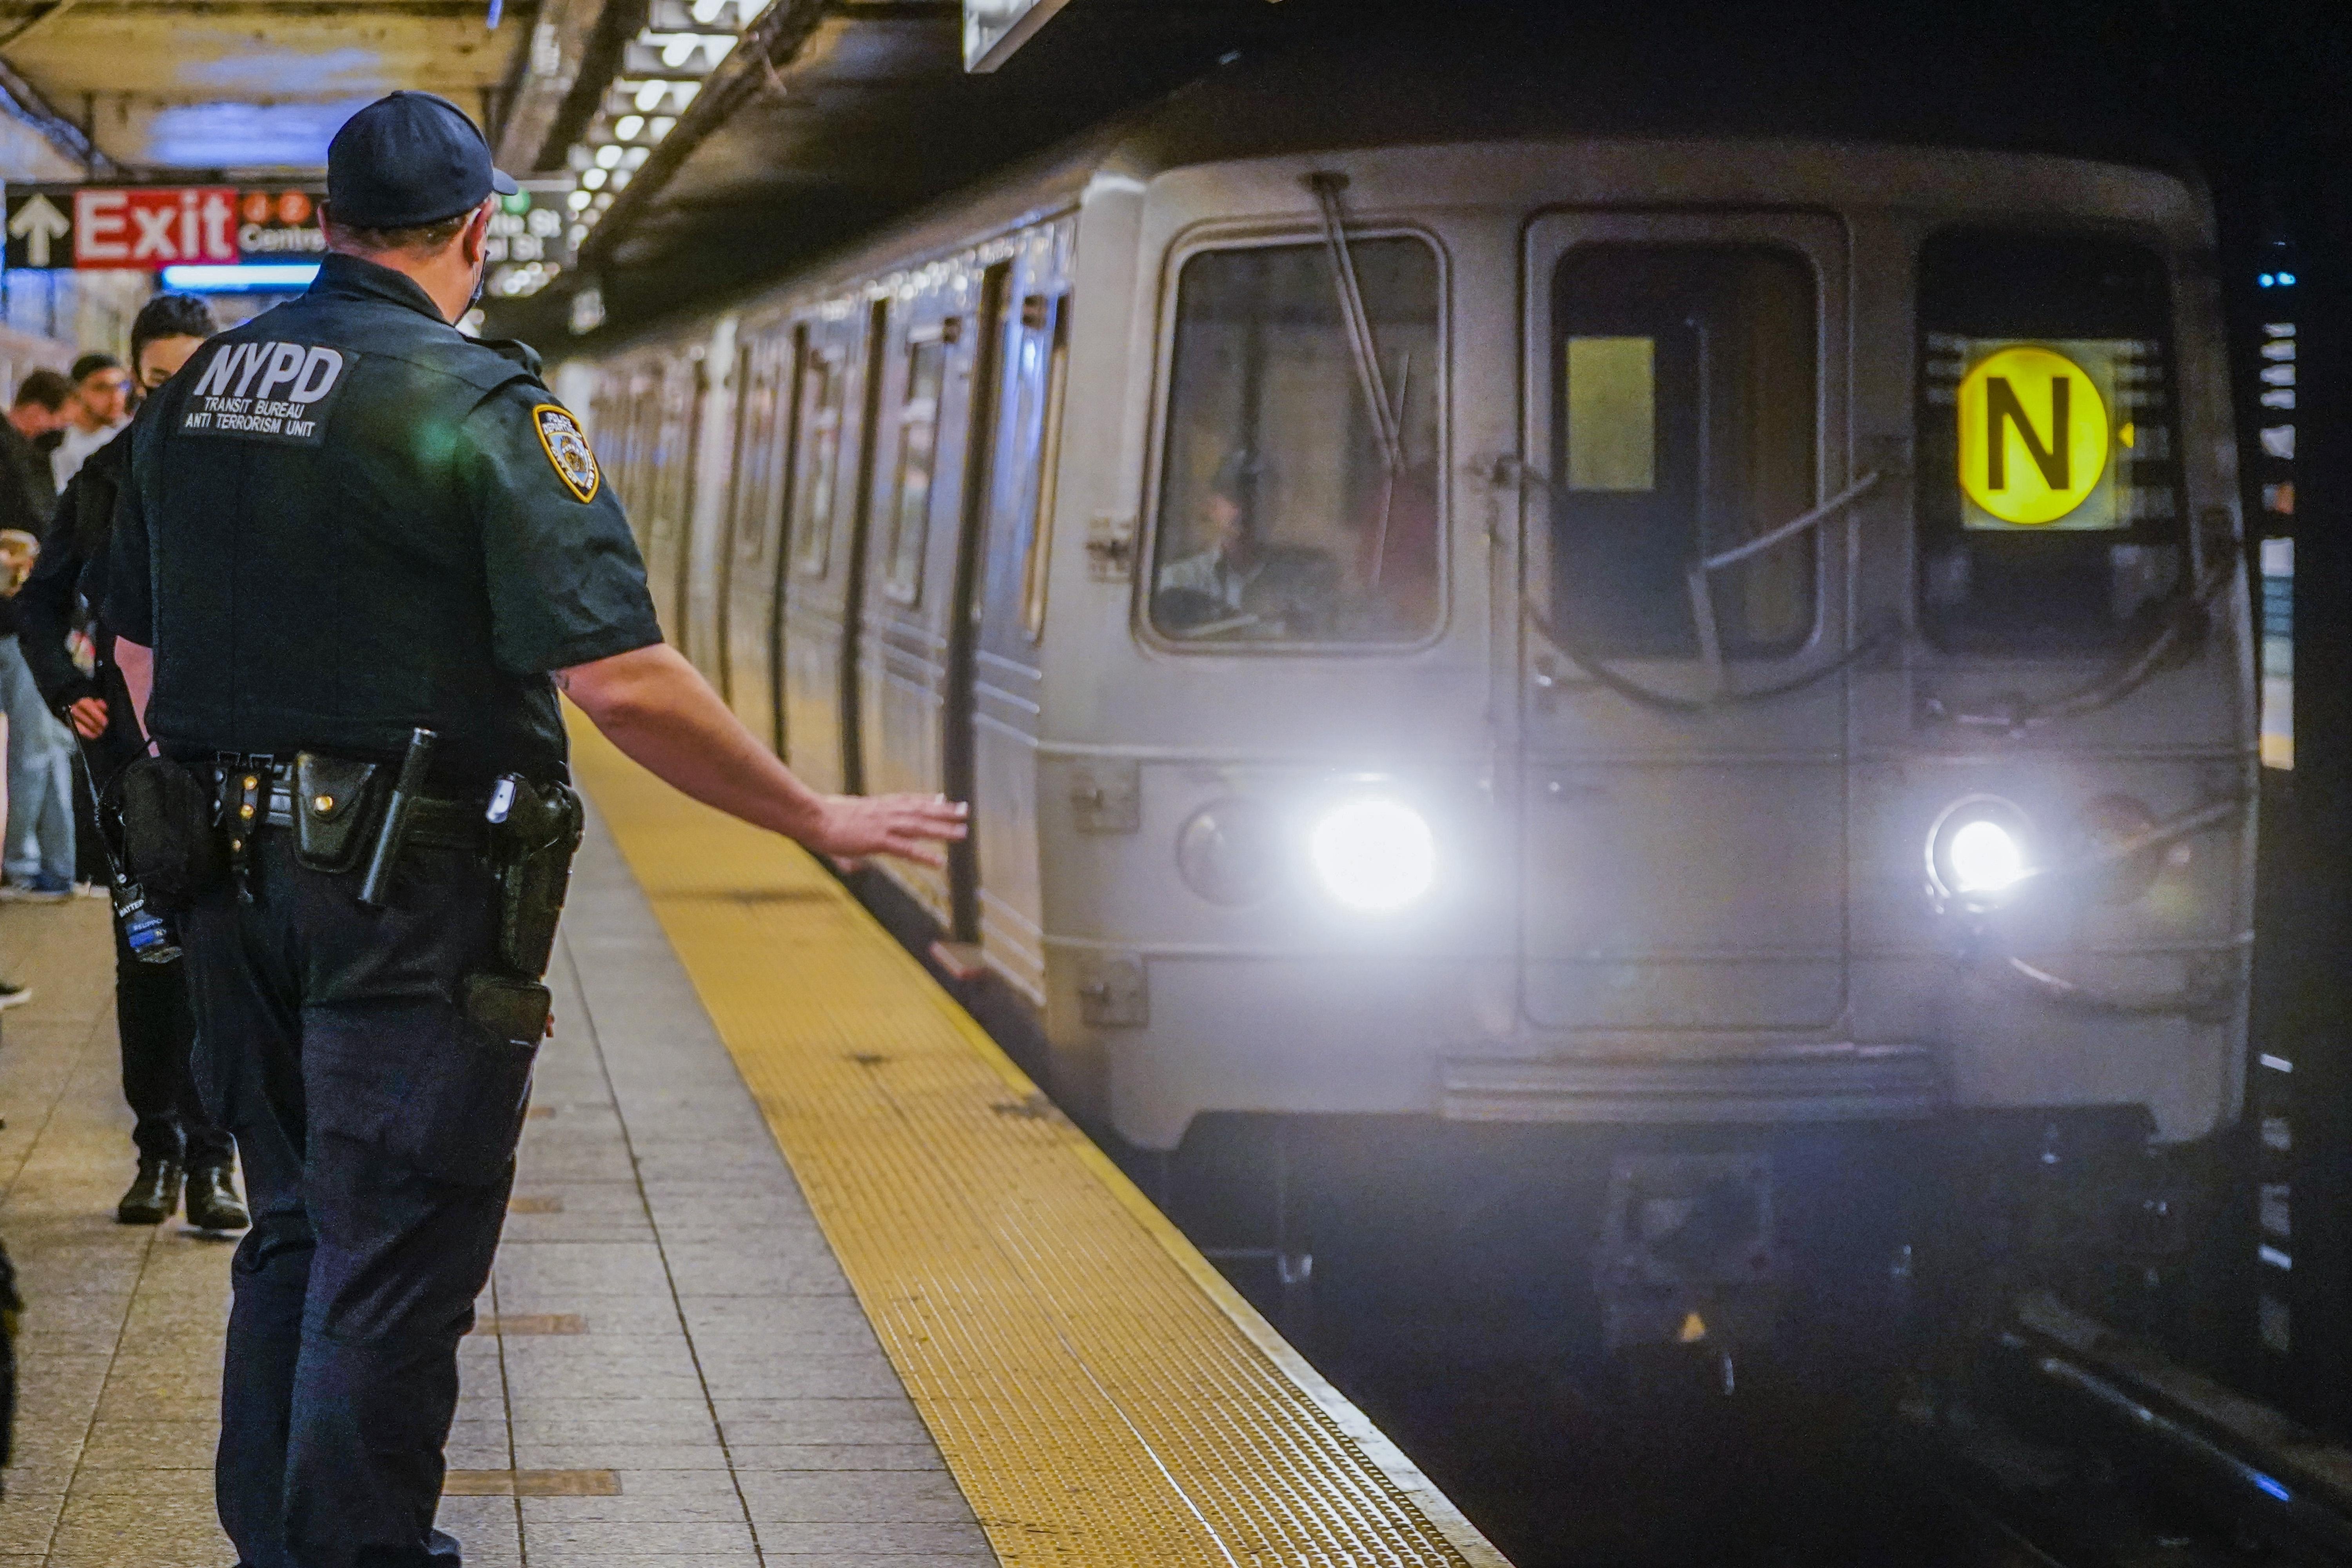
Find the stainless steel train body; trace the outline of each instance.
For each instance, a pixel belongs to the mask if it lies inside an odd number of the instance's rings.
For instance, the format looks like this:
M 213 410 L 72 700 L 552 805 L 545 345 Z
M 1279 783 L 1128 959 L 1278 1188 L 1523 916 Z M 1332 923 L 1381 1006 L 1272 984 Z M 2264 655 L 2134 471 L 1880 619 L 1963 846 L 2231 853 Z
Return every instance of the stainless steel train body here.
M 977 832 L 952 875 L 887 873 L 1038 1017 L 1059 1068 L 1137 1146 L 1166 1150 L 1211 1111 L 1616 1125 L 1896 1123 L 1980 1110 L 2139 1107 L 2159 1142 L 2204 1139 L 2239 1109 L 2249 947 L 2253 719 L 2227 380 L 2208 208 L 2177 174 L 2063 156 L 1777 137 L 1449 136 L 1349 116 L 1347 93 L 1211 84 L 1068 155 L 906 226 L 792 283 L 566 369 L 643 538 L 670 634 L 806 777 L 823 787 L 969 793 Z

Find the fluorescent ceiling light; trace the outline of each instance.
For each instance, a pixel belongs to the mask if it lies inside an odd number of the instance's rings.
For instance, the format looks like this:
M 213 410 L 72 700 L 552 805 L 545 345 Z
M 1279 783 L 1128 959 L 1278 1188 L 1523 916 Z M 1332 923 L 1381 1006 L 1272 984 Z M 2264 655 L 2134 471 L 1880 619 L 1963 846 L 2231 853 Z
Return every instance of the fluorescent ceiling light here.
M 162 283 L 166 289 L 201 292 L 305 289 L 313 281 L 320 268 L 317 263 L 273 263 L 234 265 L 181 265 L 162 268 Z

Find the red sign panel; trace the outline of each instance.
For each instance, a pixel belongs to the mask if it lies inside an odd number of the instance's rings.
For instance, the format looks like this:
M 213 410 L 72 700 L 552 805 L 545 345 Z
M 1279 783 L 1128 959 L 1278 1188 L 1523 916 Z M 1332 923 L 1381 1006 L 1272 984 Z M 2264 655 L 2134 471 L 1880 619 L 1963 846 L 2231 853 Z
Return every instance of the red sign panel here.
M 186 263 L 235 264 L 239 260 L 236 190 L 227 187 L 87 187 L 73 192 L 72 265 L 79 268 L 152 269 Z

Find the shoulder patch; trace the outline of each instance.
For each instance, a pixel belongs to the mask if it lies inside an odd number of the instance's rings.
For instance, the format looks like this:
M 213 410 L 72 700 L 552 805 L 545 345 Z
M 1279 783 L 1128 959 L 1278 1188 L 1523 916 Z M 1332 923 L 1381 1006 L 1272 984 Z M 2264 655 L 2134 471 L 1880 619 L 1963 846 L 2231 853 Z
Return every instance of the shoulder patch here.
M 594 499 L 601 482 L 601 473 L 586 437 L 569 411 L 555 404 L 540 404 L 532 409 L 533 425 L 552 468 L 579 502 L 587 503 Z

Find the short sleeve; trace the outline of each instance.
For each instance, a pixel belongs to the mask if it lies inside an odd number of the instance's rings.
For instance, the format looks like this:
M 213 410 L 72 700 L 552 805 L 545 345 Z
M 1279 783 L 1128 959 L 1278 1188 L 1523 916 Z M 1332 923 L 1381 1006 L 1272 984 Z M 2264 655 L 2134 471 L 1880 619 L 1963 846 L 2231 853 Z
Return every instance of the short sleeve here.
M 541 386 L 520 379 L 494 393 L 469 416 L 467 485 L 480 528 L 496 661 L 509 675 L 549 673 L 656 644 L 663 640 L 640 555 L 621 508 L 575 419 Z
M 104 596 L 100 616 L 118 637 L 150 648 L 154 644 L 150 533 L 142 497 L 142 487 L 134 447 L 132 473 L 117 488 L 114 514 L 103 567 Z

